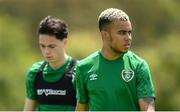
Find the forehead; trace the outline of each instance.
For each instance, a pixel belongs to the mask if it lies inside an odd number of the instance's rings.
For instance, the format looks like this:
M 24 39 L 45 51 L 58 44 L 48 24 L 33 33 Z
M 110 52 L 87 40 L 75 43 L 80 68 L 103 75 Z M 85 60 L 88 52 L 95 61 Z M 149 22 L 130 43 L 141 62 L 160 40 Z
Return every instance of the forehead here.
M 40 34 L 39 37 L 40 41 L 41 39 L 44 40 L 44 39 L 51 40 L 57 40 L 55 36 L 53 35 L 44 34 Z
M 39 37 L 39 42 L 42 43 L 54 43 L 59 41 L 54 35 L 40 34 Z
M 128 30 L 132 30 L 131 22 L 129 21 L 115 20 L 110 24 L 110 28 L 113 29 L 125 30 L 130 31 Z

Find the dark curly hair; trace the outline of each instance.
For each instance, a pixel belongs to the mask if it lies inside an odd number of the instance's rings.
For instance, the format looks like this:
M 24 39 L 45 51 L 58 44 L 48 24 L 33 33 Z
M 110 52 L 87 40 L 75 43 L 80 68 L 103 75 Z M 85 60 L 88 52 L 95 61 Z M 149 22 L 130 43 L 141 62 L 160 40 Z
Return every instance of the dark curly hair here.
M 55 36 L 57 39 L 62 40 L 65 38 L 67 38 L 68 32 L 68 27 L 66 23 L 62 20 L 55 18 L 53 18 L 49 16 L 46 17 L 40 22 L 38 30 L 38 34 L 46 34 Z

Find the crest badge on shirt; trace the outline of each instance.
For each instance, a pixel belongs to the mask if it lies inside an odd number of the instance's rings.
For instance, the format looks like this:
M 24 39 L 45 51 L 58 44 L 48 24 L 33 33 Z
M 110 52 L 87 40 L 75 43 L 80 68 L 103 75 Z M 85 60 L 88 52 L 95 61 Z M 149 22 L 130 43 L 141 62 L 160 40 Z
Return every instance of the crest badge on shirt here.
M 124 70 L 126 69 L 122 70 L 122 71 L 121 75 L 123 80 L 127 82 L 131 81 L 134 77 L 134 71 L 132 70 Z

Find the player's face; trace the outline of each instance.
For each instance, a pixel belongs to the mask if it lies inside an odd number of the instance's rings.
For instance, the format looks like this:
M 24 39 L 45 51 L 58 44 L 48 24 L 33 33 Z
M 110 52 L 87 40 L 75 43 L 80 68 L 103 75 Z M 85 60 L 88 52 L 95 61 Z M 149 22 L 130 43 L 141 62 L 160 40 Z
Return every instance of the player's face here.
M 42 54 L 46 61 L 50 62 L 48 63 L 53 63 L 59 61 L 64 54 L 65 50 L 64 52 L 65 48 L 64 50 L 65 47 L 66 39 L 60 40 L 56 39 L 56 37 L 51 35 L 41 34 L 39 36 L 39 43 Z
M 109 46 L 112 51 L 117 54 L 119 54 L 124 53 L 128 51 L 131 45 L 132 38 L 131 36 L 132 28 L 131 23 L 132 22 L 128 21 L 115 20 L 115 21 L 111 23 L 109 30 L 109 39 L 110 37 L 108 44 L 109 42 Z

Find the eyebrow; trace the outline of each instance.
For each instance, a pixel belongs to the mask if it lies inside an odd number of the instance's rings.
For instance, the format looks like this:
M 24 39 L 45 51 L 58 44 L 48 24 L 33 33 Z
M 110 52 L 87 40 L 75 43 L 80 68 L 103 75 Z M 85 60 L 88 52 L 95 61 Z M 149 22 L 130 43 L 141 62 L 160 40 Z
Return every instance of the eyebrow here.
M 52 46 L 57 46 L 54 44 L 51 44 L 47 45 L 47 46 L 47 47 Z M 46 46 L 46 45 L 45 45 L 41 43 L 38 44 L 41 46 Z
M 119 30 L 116 32 L 120 33 L 124 33 L 122 34 L 128 33 L 132 33 L 132 30 L 127 30 L 129 31 L 125 30 Z
M 132 32 L 132 30 L 118 30 L 118 32 Z

